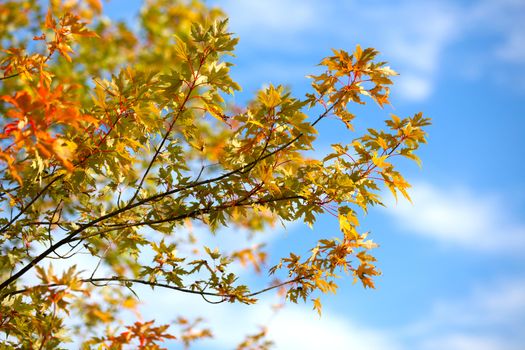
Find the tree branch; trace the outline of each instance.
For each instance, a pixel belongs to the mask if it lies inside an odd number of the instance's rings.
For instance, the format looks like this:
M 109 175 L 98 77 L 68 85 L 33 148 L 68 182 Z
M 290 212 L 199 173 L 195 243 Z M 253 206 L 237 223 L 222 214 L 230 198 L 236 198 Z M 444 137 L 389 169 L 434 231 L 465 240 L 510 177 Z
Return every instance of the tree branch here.
M 183 112 L 187 103 L 189 100 L 192 93 L 196 87 L 196 83 L 200 71 L 208 54 L 206 54 L 201 58 L 197 72 L 193 75 L 193 79 L 191 83 L 188 87 L 188 92 L 178 110 L 177 115 L 173 119 L 160 144 L 155 151 L 154 155 L 149 163 L 147 168 L 141 179 L 137 188 L 133 195 L 128 204 L 132 204 L 138 195 L 148 174 L 161 151 L 175 124 L 178 119 Z
M 4 289 L 10 284 L 22 276 L 34 266 L 36 265 L 50 254 L 60 247 L 73 241 L 73 240 L 78 234 L 104 220 L 125 211 L 126 208 L 107 214 L 96 219 L 87 224 L 83 225 L 79 228 L 68 235 L 48 248 L 43 252 L 37 256 L 21 269 L 0 284 L 0 290 Z M 208 213 L 214 210 L 222 210 L 236 205 L 229 205 L 223 205 L 215 207 L 198 209 L 187 213 L 161 219 L 123 225 L 125 226 L 114 228 L 117 229 L 134 226 L 150 225 L 181 220 L 187 218 L 192 218 L 200 214 Z M 305 199 L 301 196 L 290 196 L 286 197 L 265 199 L 244 203 L 237 203 L 237 206 L 247 206 L 257 204 L 263 204 L 278 201 L 294 199 Z
M 145 285 L 153 287 L 157 287 L 169 289 L 185 293 L 194 294 L 204 296 L 209 296 L 225 298 L 234 298 L 238 296 L 231 294 L 223 294 L 196 290 L 185 287 L 179 287 L 166 283 L 149 281 L 133 278 L 129 278 L 114 276 L 113 277 L 80 279 L 79 281 L 83 283 L 90 283 L 98 287 L 103 287 L 109 285 L 112 281 L 121 284 L 128 284 L 128 283 Z M 67 284 L 57 283 L 51 283 L 49 284 L 42 284 L 17 290 L 3 294 L 0 298 L 2 300 L 8 297 L 29 292 L 36 289 L 43 288 L 50 288 L 55 287 L 68 286 Z M 292 283 L 296 283 L 302 280 L 310 278 L 312 276 L 301 276 L 257 291 L 242 296 L 248 298 L 256 296 Z M 107 282 L 104 284 L 95 284 L 99 282 Z
M 43 189 L 39 191 L 35 197 L 25 206 L 21 208 L 17 215 L 10 220 L 9 222 L 0 229 L 0 234 L 5 232 L 13 223 L 31 207 L 49 188 L 57 181 L 63 177 L 63 175 L 59 175 L 54 179 L 47 184 Z
M 297 199 L 306 199 L 305 197 L 297 195 L 284 197 L 263 199 L 255 201 L 243 202 L 250 197 L 245 197 L 232 203 L 222 205 L 213 207 L 197 209 L 187 213 L 154 220 L 117 224 L 106 229 L 84 236 L 72 239 L 71 242 L 105 234 L 112 231 L 133 227 L 151 225 L 159 224 L 169 222 L 179 221 L 188 218 L 193 218 L 199 215 L 212 213 L 211 212 L 223 210 L 229 208 L 245 206 L 250 206 L 258 204 L 264 204 L 273 202 Z
M 12 75 L 0 77 L 0 81 L 3 80 L 5 80 L 19 76 L 22 72 L 18 72 L 13 74 Z

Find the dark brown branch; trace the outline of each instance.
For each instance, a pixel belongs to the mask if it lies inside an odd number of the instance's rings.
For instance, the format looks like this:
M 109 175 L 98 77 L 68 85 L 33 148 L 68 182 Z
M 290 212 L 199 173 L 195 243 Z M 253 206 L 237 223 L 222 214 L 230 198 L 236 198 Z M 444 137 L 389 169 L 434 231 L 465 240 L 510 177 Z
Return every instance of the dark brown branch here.
M 121 284 L 125 284 L 129 283 L 146 285 L 153 287 L 159 287 L 173 290 L 185 293 L 194 294 L 204 296 L 208 296 L 226 298 L 234 298 L 237 296 L 232 294 L 223 294 L 196 290 L 172 285 L 167 283 L 148 281 L 139 279 L 114 276 L 109 278 L 94 278 L 80 279 L 80 282 L 86 283 L 90 283 L 96 286 L 101 287 L 109 285 L 112 281 Z M 13 291 L 6 293 L 0 297 L 1 300 L 7 297 L 25 293 L 40 288 L 45 288 L 67 286 L 67 284 L 55 283 L 49 284 L 42 284 Z M 302 276 L 263 289 L 252 293 L 241 296 L 248 298 L 256 296 L 292 283 L 296 283 L 302 280 L 310 278 L 312 276 Z M 96 284 L 101 282 L 105 284 Z
M 60 175 L 48 183 L 43 189 L 39 191 L 35 197 L 25 206 L 21 208 L 17 215 L 16 215 L 5 225 L 0 229 L 0 234 L 5 232 L 13 223 L 31 207 L 49 188 L 57 181 L 63 177 L 63 175 Z
M 59 209 L 62 203 L 63 203 L 63 199 L 61 199 L 58 204 L 54 210 L 52 215 L 51 216 L 49 224 L 47 230 L 49 244 L 50 246 L 53 245 L 53 239 L 51 234 L 52 226 L 52 222 L 57 212 L 58 212 L 59 212 L 58 221 L 60 221 L 61 215 L 61 210 L 60 208 L 60 213 L 59 210 Z M 59 254 L 55 251 L 54 254 L 55 254 L 57 258 L 63 258 L 65 257 Z
M 223 210 L 229 208 L 244 206 L 248 206 L 295 199 L 306 199 L 305 197 L 297 195 L 284 197 L 255 200 L 257 201 L 243 202 L 250 197 L 246 196 L 232 203 L 229 203 L 218 206 L 206 208 L 196 209 L 188 213 L 177 215 L 155 220 L 144 221 L 121 224 L 116 224 L 104 230 L 87 235 L 72 239 L 71 242 L 79 240 L 84 240 L 91 237 L 102 235 L 109 232 L 132 227 L 161 224 L 162 223 L 179 221 L 188 218 L 193 218 L 199 215 L 212 213 L 211 212 Z
M 22 276 L 34 266 L 36 265 L 50 254 L 60 247 L 73 241 L 73 240 L 78 234 L 102 221 L 130 209 L 127 207 L 107 214 L 81 226 L 37 256 L 30 262 L 17 272 L 0 284 L 0 290 L 4 289 L 10 284 Z M 222 210 L 228 208 L 227 204 L 217 207 L 198 209 L 191 212 L 167 218 L 145 222 L 136 223 L 127 225 L 127 227 L 143 225 L 149 225 L 181 220 L 187 218 L 192 218 L 200 214 L 207 213 L 213 210 Z M 291 196 L 288 197 L 264 199 L 242 204 L 243 205 L 263 204 L 275 201 L 295 199 L 305 199 L 301 196 Z M 131 207 L 140 205 L 145 201 L 140 201 Z
M 142 177 L 136 190 L 131 198 L 128 203 L 128 205 L 133 203 L 142 188 L 144 182 L 158 156 L 162 150 L 166 141 L 171 133 L 176 122 L 183 112 L 185 107 L 189 100 L 192 93 L 196 87 L 196 82 L 198 78 L 198 75 L 207 56 L 207 54 L 201 58 L 199 66 L 196 73 L 193 77 L 192 83 L 188 87 L 188 92 L 185 97 L 177 112 L 176 116 L 174 116 L 173 120 L 170 124 L 168 129 L 161 142 L 157 148 L 145 172 Z
M 7 76 L 0 77 L 0 81 L 3 80 L 5 80 L 19 76 L 22 72 L 17 72 L 17 73 Z
M 312 277 L 312 275 L 306 275 L 308 276 L 303 276 L 294 278 L 294 279 L 283 282 L 266 288 L 246 295 L 246 297 L 253 297 L 264 293 L 274 289 L 279 288 L 292 283 L 296 283 L 301 281 L 305 279 L 308 279 Z
M 148 174 L 161 151 L 177 120 L 184 106 L 188 99 L 186 98 L 177 115 L 170 124 L 170 125 L 163 138 L 160 144 L 157 148 L 152 158 L 137 187 L 137 188 L 128 203 L 128 205 L 132 204 L 138 195 L 141 189 Z M 192 90 L 190 89 L 187 96 L 188 98 Z

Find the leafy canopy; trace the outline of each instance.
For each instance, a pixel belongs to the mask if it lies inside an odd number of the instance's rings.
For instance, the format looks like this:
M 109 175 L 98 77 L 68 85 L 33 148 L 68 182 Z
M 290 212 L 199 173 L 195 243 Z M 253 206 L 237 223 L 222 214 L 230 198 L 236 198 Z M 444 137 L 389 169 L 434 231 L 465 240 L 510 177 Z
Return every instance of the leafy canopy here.
M 200 325 L 201 320 L 190 321 L 182 317 L 174 322 L 177 332 L 151 321 L 122 325 L 118 318 L 123 309 L 136 309 L 135 287 L 142 285 L 199 295 L 209 302 L 255 303 L 259 294 L 277 289 L 291 302 L 312 300 L 314 309 L 321 313 L 320 294 L 337 291 L 336 277 L 347 273 L 366 287 L 374 288 L 373 277 L 379 275 L 371 250 L 377 246 L 359 227 L 359 212 L 381 203 L 381 187 L 408 198 L 408 185 L 393 163 L 399 156 L 419 161 L 414 153 L 425 140 L 424 128 L 430 122 L 419 114 L 404 118 L 392 115 L 382 130 L 369 129 L 363 136 L 354 134 L 351 106 L 372 100 L 382 107 L 387 104 L 391 77 L 397 74 L 377 58 L 377 50 L 357 46 L 353 52 L 336 50 L 321 62 L 323 73 L 311 76 L 312 92 L 300 99 L 283 86 L 270 86 L 259 91 L 250 103 L 240 107 L 227 101 L 241 87 L 230 78 L 231 60 L 238 39 L 228 31 L 225 14 L 198 1 L 146 0 L 139 16 L 140 29 L 132 30 L 125 22 L 113 22 L 102 15 L 101 1 L 51 1 L 47 9 L 37 0 L 4 0 L 0 5 L 0 177 L 0 299 L 0 348 L 55 349 L 74 338 L 83 340 L 84 347 L 158 349 L 162 341 L 176 337 L 188 347 L 195 339 L 210 337 L 212 333 Z M 225 227 L 245 227 L 254 235 L 275 222 L 303 221 L 311 226 L 322 213 L 330 213 L 339 220 L 340 232 L 330 232 L 307 252 L 293 250 L 274 266 L 267 266 L 267 253 L 261 244 L 236 250 L 204 247 L 190 227 L 206 227 L 212 232 Z M 347 129 L 349 144 L 333 144 L 331 152 L 315 159 L 307 155 L 317 137 L 316 127 L 330 116 L 340 120 L 339 128 Z M 271 273 L 275 278 L 263 290 L 252 290 L 232 271 L 237 263 Z M 271 345 L 262 332 L 248 336 L 238 349 L 266 348 Z M 69 263 L 69 258 L 86 253 L 98 262 L 94 269 Z

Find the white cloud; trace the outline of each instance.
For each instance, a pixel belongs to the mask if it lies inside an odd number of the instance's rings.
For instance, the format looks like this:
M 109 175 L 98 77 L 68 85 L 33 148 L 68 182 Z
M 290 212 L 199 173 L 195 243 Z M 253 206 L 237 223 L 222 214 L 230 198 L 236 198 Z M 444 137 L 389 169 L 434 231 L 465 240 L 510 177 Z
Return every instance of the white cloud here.
M 155 318 L 161 323 L 175 318 L 180 314 L 191 317 L 203 316 L 207 320 L 206 325 L 210 326 L 214 335 L 212 340 L 199 342 L 198 349 L 232 349 L 242 341 L 245 335 L 257 333 L 259 326 L 268 326 L 268 339 L 274 341 L 276 350 L 300 349 L 305 350 L 332 349 L 376 350 L 394 350 L 401 349 L 393 335 L 385 331 L 358 325 L 347 317 L 325 311 L 320 319 L 310 305 L 299 304 L 295 305 L 289 304 L 275 315 L 271 309 L 272 304 L 278 300 L 266 294 L 258 304 L 249 306 L 234 304 L 209 305 L 197 296 L 187 296 L 171 291 L 163 291 L 157 290 L 150 292 L 145 289 L 140 293 L 145 301 L 144 314 L 145 319 Z
M 497 50 L 497 55 L 503 59 L 512 62 L 521 63 L 525 62 L 525 31 L 513 31 L 509 35 L 505 41 Z
M 262 54 L 262 60 L 273 55 L 275 68 L 283 71 L 282 67 L 290 66 L 291 57 L 282 58 L 287 61 L 279 65 L 276 61 L 284 51 L 300 58 L 306 54 L 319 57 L 330 54 L 331 45 L 351 51 L 356 43 L 366 43 L 379 49 L 385 54 L 381 57 L 394 65 L 405 78 L 401 78 L 400 97 L 411 100 L 422 100 L 430 97 L 444 50 L 456 34 L 461 13 L 457 7 L 444 4 L 440 2 L 404 2 L 392 4 L 374 5 L 349 1 L 324 2 L 320 1 L 304 1 L 299 4 L 290 0 L 274 0 L 262 2 L 240 2 L 228 0 L 219 2 L 226 10 L 230 17 L 232 29 L 240 35 L 242 45 Z M 256 75 L 264 73 L 257 68 Z
M 457 7 L 447 3 L 430 1 L 431 2 L 405 2 L 385 5 L 380 7 L 371 6 L 363 10 L 367 23 L 361 22 L 363 27 L 374 26 L 374 31 L 371 36 L 372 43 L 384 53 L 387 60 L 392 61 L 392 65 L 401 73 L 401 77 L 396 81 L 394 92 L 399 91 L 401 97 L 408 100 L 420 101 L 430 97 L 439 73 L 442 59 L 447 47 L 457 36 L 460 30 L 460 11 Z
M 514 349 L 519 350 L 519 348 L 514 345 L 510 345 L 503 339 L 499 337 L 494 337 L 483 335 L 468 335 L 460 333 L 458 334 L 448 334 L 444 336 L 426 340 L 421 346 L 421 349 L 426 350 L 440 350 L 444 349 L 451 350 L 503 350 L 501 349 L 510 350 Z
M 276 314 L 271 313 L 271 305 L 277 300 L 266 294 L 258 304 L 249 306 L 232 304 L 209 305 L 195 295 L 182 295 L 178 292 L 157 290 L 151 292 L 145 288 L 139 292 L 145 301 L 144 316 L 145 320 L 154 318 L 163 323 L 175 319 L 179 314 L 191 317 L 204 316 L 214 335 L 214 339 L 199 343 L 198 349 L 233 349 L 248 334 L 254 334 L 260 325 L 268 326 L 268 337 L 275 342 L 276 350 L 299 349 L 307 350 L 328 349 L 380 350 L 414 349 L 419 350 L 445 349 L 450 350 L 468 350 L 472 349 L 491 350 L 501 349 L 510 350 L 518 350 L 525 339 L 525 279 L 497 280 L 486 283 L 456 298 L 434 302 L 434 306 L 427 312 L 422 312 L 418 319 L 404 324 L 392 325 L 388 328 L 379 328 L 360 321 L 351 314 L 344 314 L 325 309 L 320 319 L 309 305 L 300 304 L 296 305 L 290 304 Z
M 496 280 L 474 287 L 469 296 L 461 300 L 449 301 L 441 301 L 436 303 L 431 318 L 433 326 L 444 325 L 462 327 L 493 327 L 499 325 L 508 329 L 523 328 L 525 325 L 520 321 L 525 321 L 525 280 L 517 278 L 511 279 L 502 279 Z
M 263 2 L 248 2 L 226 1 L 224 6 L 232 17 L 234 24 L 242 30 L 248 30 L 261 33 L 268 32 L 273 34 L 276 33 L 291 32 L 295 33 L 308 28 L 315 19 L 316 15 L 312 2 L 302 2 L 300 6 L 291 1 L 268 0 Z
M 241 36 L 241 46 L 258 57 L 246 72 L 253 79 L 265 80 L 268 68 L 275 68 L 277 72 L 270 77 L 282 77 L 281 81 L 286 81 L 287 69 L 295 69 L 297 62 L 305 62 L 302 57 L 317 57 L 315 64 L 320 57 L 329 54 L 330 47 L 352 50 L 356 43 L 373 46 L 383 53 L 382 58 L 388 61 L 401 75 L 393 92 L 399 92 L 399 98 L 414 101 L 424 101 L 431 97 L 440 76 L 445 73 L 446 57 L 455 59 L 453 71 L 465 78 L 471 77 L 480 78 L 482 74 L 473 74 L 472 69 L 486 73 L 495 72 L 490 78 L 501 79 L 501 63 L 522 64 L 525 60 L 525 2 L 518 0 L 484 0 L 468 4 L 461 4 L 451 1 L 405 1 L 382 4 L 351 1 L 303 1 L 299 3 L 291 0 L 275 0 L 260 2 L 240 2 L 232 0 L 216 0 L 230 14 L 232 29 Z M 453 43 L 462 43 L 467 48 L 466 56 L 457 56 L 457 50 L 452 50 Z M 477 40 L 484 40 L 485 44 L 482 49 L 475 49 Z M 266 63 L 270 56 L 272 62 L 260 70 L 260 65 Z M 305 70 L 300 76 L 310 73 Z M 461 62 L 468 62 L 463 68 Z
M 275 0 L 271 0 L 255 2 L 228 0 L 218 2 L 221 7 L 225 10 L 229 17 L 231 26 L 237 34 L 241 35 L 241 39 L 249 40 L 248 45 L 254 47 L 271 47 L 292 50 L 303 44 L 304 36 L 302 41 L 299 38 L 312 28 L 319 15 L 319 8 L 313 1 L 302 1 L 299 7 L 296 2 L 284 0 L 283 1 Z
M 505 202 L 499 197 L 480 194 L 474 194 L 471 190 L 463 188 L 445 188 L 423 183 L 414 185 L 410 192 L 414 205 L 403 200 L 396 204 L 392 202 L 387 212 L 394 216 L 402 227 L 412 233 L 433 238 L 445 243 L 460 245 L 465 247 L 490 251 L 507 251 L 520 252 L 525 246 L 525 224 L 511 217 L 504 209 Z
M 319 318 L 316 314 L 304 307 L 294 307 L 285 309 L 276 318 L 274 322 L 270 324 L 269 333 L 270 338 L 274 340 L 278 350 L 295 349 L 311 350 L 326 349 L 380 350 L 390 350 L 401 349 L 394 338 L 385 331 L 359 326 L 352 322 L 346 317 L 328 313 Z
M 525 54 L 525 28 L 523 24 L 525 20 L 525 2 L 518 0 L 485 0 L 477 3 L 471 10 L 466 20 L 468 28 L 474 32 L 487 33 L 499 36 L 498 44 L 494 50 L 496 56 L 505 61 L 524 64 Z
M 495 280 L 477 287 L 470 294 L 457 299 L 436 302 L 433 309 L 419 321 L 406 328 L 404 337 L 413 339 L 417 349 L 428 350 L 442 349 L 453 350 L 468 350 L 472 349 L 491 350 L 516 350 L 521 349 L 524 341 L 525 319 L 525 279 L 514 278 L 513 280 Z
M 418 75 L 403 75 L 396 79 L 396 84 L 395 91 L 398 91 L 401 96 L 407 99 L 412 100 L 418 100 L 418 101 L 427 99 L 432 93 L 433 85 L 430 79 L 422 77 Z

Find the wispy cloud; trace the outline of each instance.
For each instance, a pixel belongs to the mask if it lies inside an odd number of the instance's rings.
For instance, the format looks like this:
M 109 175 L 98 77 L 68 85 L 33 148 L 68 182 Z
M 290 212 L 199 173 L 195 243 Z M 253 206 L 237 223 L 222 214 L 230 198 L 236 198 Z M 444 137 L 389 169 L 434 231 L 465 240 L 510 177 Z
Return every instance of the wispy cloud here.
M 513 329 L 516 330 L 523 329 L 525 326 L 521 321 L 525 321 L 525 281 L 518 276 L 513 278 L 499 279 L 480 285 L 475 286 L 469 296 L 460 300 L 450 301 L 442 301 L 435 304 L 433 314 L 431 318 L 434 325 L 448 325 L 468 327 L 476 326 L 481 327 L 505 326 L 509 330 Z
M 321 318 L 313 317 L 310 310 L 303 306 L 298 306 L 284 312 L 276 318 L 270 329 L 280 349 L 302 348 L 307 349 L 329 348 L 334 349 L 403 349 L 432 350 L 442 349 L 453 350 L 469 350 L 473 349 L 490 350 L 521 350 L 525 339 L 525 280 L 516 275 L 512 278 L 487 281 L 455 298 L 436 301 L 429 311 L 420 313 L 420 321 L 415 320 L 406 324 L 399 324 L 386 329 L 375 327 L 369 324 L 364 324 L 353 316 L 329 313 Z
M 497 337 L 484 335 L 469 335 L 461 333 L 454 333 L 450 334 L 446 334 L 432 339 L 425 340 L 421 345 L 420 350 L 440 350 L 444 349 L 451 350 L 472 350 L 474 349 L 479 350 L 520 350 L 521 348 L 519 344 L 509 344 L 508 340 L 501 337 Z
M 302 349 L 306 350 L 329 349 L 379 350 L 393 350 L 401 348 L 393 336 L 384 330 L 365 327 L 353 322 L 349 319 L 334 314 L 328 313 L 320 318 L 305 306 L 286 309 L 281 314 L 277 316 L 274 322 L 270 324 L 269 333 L 270 338 L 274 340 L 278 349 Z
M 309 27 L 311 23 L 316 17 L 315 6 L 315 2 L 309 1 L 302 2 L 300 7 L 292 1 L 269 0 L 262 2 L 240 2 L 227 0 L 220 3 L 228 12 L 237 27 L 241 30 L 245 30 L 256 31 L 263 34 L 266 31 L 271 33 L 280 32 L 298 32 Z
M 432 95 L 434 86 L 442 65 L 442 60 L 448 46 L 460 32 L 460 9 L 450 3 L 433 1 L 421 2 L 406 2 L 383 4 L 379 6 L 365 6 L 360 10 L 361 4 L 355 6 L 361 19 L 357 22 L 359 27 L 366 29 L 371 28 L 375 30 L 364 32 L 360 35 L 367 35 L 373 44 L 380 48 L 401 74 L 397 81 L 396 90 L 402 98 L 410 100 L 425 100 Z
M 511 216 L 505 208 L 505 202 L 499 197 L 474 193 L 471 189 L 459 187 L 453 188 L 440 187 L 425 183 L 414 184 L 411 194 L 414 205 L 402 200 L 397 204 L 392 203 L 387 210 L 397 221 L 402 228 L 411 233 L 435 239 L 447 244 L 460 245 L 468 248 L 503 252 L 508 251 L 520 253 L 525 246 L 525 224 L 518 219 Z
M 481 349 L 486 350 L 520 350 L 525 340 L 525 280 L 515 277 L 512 279 L 491 281 L 475 288 L 470 294 L 456 299 L 436 302 L 433 309 L 418 322 L 415 322 L 405 329 L 404 333 L 407 339 L 412 339 L 417 349 L 428 350 L 440 349 L 459 350 Z
M 434 306 L 427 311 L 423 310 L 417 318 L 410 322 L 384 328 L 361 322 L 355 315 L 343 314 L 333 310 L 325 310 L 321 318 L 306 304 L 288 305 L 274 316 L 270 306 L 277 300 L 267 294 L 258 304 L 250 306 L 231 304 L 209 305 L 196 296 L 181 295 L 170 291 L 141 291 L 140 295 L 144 297 L 145 302 L 144 315 L 146 319 L 157 318 L 161 323 L 173 319 L 180 314 L 191 317 L 204 316 L 215 335 L 214 339 L 200 343 L 199 349 L 231 349 L 242 340 L 244 335 L 256 333 L 259 325 L 267 325 L 269 338 L 275 342 L 277 350 L 295 349 L 314 350 L 320 349 L 393 350 L 401 349 L 430 350 L 440 349 L 455 350 L 481 349 L 486 350 L 520 350 L 525 338 L 525 280 L 517 278 L 510 280 L 495 280 L 468 291 L 464 294 L 452 299 L 434 301 Z
M 283 71 L 283 65 L 278 62 L 279 54 L 295 55 L 298 61 L 304 55 L 318 56 L 322 54 L 327 55 L 332 44 L 351 51 L 356 43 L 363 43 L 380 48 L 384 54 L 383 58 L 391 62 L 402 73 L 397 90 L 401 97 L 412 100 L 424 100 L 430 96 L 443 52 L 456 33 L 460 11 L 454 7 L 438 2 L 404 2 L 393 4 L 374 5 L 337 1 L 332 2 L 304 1 L 299 5 L 292 0 L 270 1 L 259 3 L 227 1 L 218 2 L 226 8 L 230 17 L 233 30 L 239 33 L 241 38 L 249 38 L 249 42 L 242 42 L 242 46 L 274 56 L 265 56 L 262 60 L 271 60 L 275 69 Z M 285 57 L 288 67 L 293 57 Z
M 146 301 L 144 311 L 145 318 L 174 319 L 179 313 L 190 317 L 204 316 L 214 335 L 213 340 L 201 342 L 197 349 L 231 349 L 241 342 L 245 335 L 257 333 L 259 326 L 266 326 L 268 330 L 268 338 L 275 342 L 275 349 L 280 350 L 296 349 L 311 350 L 325 349 L 392 350 L 402 349 L 392 334 L 382 330 L 359 325 L 347 317 L 328 312 L 319 318 L 309 305 L 302 304 L 296 305 L 288 305 L 274 315 L 271 308 L 276 299 L 270 296 L 265 296 L 258 304 L 249 306 L 233 304 L 209 305 L 196 296 L 184 296 L 167 291 L 156 291 L 149 292 L 145 290 L 142 295 Z
M 405 98 L 412 100 L 417 100 L 419 101 L 424 100 L 432 94 L 433 90 L 433 84 L 430 78 L 420 74 L 406 74 L 397 79 L 396 84 L 395 91 L 397 91 Z
M 274 0 L 262 2 L 241 2 L 230 0 L 217 1 L 230 14 L 232 29 L 241 36 L 241 45 L 246 51 L 260 54 L 259 59 L 251 59 L 254 65 L 265 64 L 265 70 L 251 68 L 247 74 L 252 77 L 268 73 L 268 68 L 274 67 L 276 71 L 284 72 L 299 65 L 304 72 L 300 75 L 293 75 L 296 79 L 310 73 L 304 57 L 312 57 L 315 63 L 333 47 L 350 50 L 358 43 L 379 48 L 383 53 L 383 58 L 391 63 L 402 75 L 397 79 L 394 91 L 401 99 L 411 101 L 424 101 L 432 96 L 441 76 L 446 76 L 447 72 L 454 71 L 454 78 L 477 66 L 478 74 L 465 73 L 464 78 L 479 76 L 482 71 L 495 72 L 490 78 L 501 79 L 502 63 L 522 64 L 525 60 L 525 2 L 518 0 L 485 0 L 469 4 L 462 4 L 451 1 L 402 1 L 394 3 L 384 2 L 380 4 L 351 1 L 338 1 L 324 2 L 311 0 L 298 3 L 291 0 Z M 489 43 L 482 48 L 472 50 L 464 57 L 454 48 L 455 44 L 470 45 L 480 39 Z M 454 67 L 445 65 L 453 59 Z M 284 81 L 291 78 L 282 76 Z M 281 76 L 277 72 L 272 77 Z
M 523 24 L 525 20 L 525 2 L 518 0 L 485 0 L 477 3 L 471 10 L 466 22 L 466 27 L 471 34 L 485 34 L 489 33 L 498 37 L 497 44 L 491 49 L 496 57 L 509 62 L 525 64 L 525 28 Z

